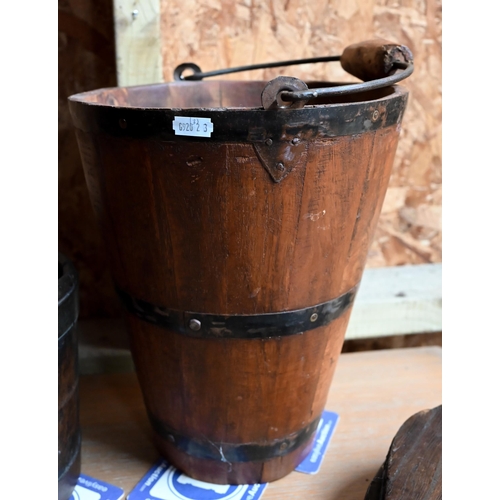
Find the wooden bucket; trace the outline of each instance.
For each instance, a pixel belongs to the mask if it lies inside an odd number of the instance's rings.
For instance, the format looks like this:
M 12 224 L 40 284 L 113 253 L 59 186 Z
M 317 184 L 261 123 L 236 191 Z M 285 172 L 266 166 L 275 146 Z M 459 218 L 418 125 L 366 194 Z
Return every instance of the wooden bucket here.
M 71 496 L 80 474 L 81 435 L 79 421 L 78 370 L 78 346 L 76 325 L 78 314 L 78 278 L 76 270 L 70 261 L 63 255 L 59 253 L 58 267 L 58 408 L 58 500 L 68 500 Z
M 132 353 L 157 446 L 169 462 L 196 479 L 214 483 L 235 484 L 273 481 L 291 472 L 309 453 L 343 342 L 348 320 L 389 180 L 408 92 L 396 84 L 351 95 L 321 96 L 328 83 L 307 84 L 319 92 L 318 99 L 302 107 L 261 106 L 262 90 L 277 89 L 262 81 L 185 81 L 147 86 L 104 89 L 71 96 L 70 103 L 91 200 L 101 226 L 116 287 L 127 311 Z

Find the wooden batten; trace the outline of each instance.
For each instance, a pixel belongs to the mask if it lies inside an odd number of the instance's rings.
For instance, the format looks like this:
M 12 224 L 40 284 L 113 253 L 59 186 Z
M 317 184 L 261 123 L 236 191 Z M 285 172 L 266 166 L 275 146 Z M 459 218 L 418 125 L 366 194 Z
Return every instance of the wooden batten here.
M 162 81 L 162 63 L 160 39 L 160 0 L 115 0 L 113 1 L 118 86 L 124 86 L 157 83 Z

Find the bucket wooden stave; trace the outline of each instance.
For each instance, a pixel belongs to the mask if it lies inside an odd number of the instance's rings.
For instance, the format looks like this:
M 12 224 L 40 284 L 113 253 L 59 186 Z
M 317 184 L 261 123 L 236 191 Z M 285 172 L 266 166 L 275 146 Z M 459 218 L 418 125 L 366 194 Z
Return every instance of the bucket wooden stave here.
M 261 110 L 260 95 L 266 82 L 211 82 L 175 83 L 131 88 L 105 89 L 69 98 L 91 199 L 105 238 L 117 291 L 126 305 L 132 351 L 145 402 L 160 452 L 172 463 L 194 478 L 214 483 L 235 484 L 273 481 L 292 471 L 309 452 L 343 342 L 352 305 L 389 180 L 407 94 L 399 85 L 354 96 L 337 97 L 300 109 Z M 176 116 L 210 118 L 214 131 L 210 138 L 176 136 L 171 126 Z M 284 173 L 272 168 L 280 164 Z

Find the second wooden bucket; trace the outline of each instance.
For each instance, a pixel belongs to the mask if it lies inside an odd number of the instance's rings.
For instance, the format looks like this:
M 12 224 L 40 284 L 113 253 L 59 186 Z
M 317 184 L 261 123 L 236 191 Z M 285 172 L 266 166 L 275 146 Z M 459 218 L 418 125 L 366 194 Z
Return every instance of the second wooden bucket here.
M 237 484 L 273 481 L 291 472 L 309 452 L 338 359 L 351 310 L 389 180 L 408 91 L 396 85 L 373 86 L 354 93 L 339 93 L 337 85 L 279 78 L 272 81 L 184 81 L 140 87 L 103 89 L 70 97 L 70 104 L 91 199 L 106 241 L 111 269 L 119 294 L 127 310 L 132 351 L 148 414 L 159 450 L 170 462 L 192 477 L 212 483 Z
M 58 500 L 67 500 L 71 498 L 80 473 L 81 463 L 81 433 L 79 421 L 79 386 L 77 322 L 79 309 L 78 290 L 79 283 L 77 271 L 69 259 L 59 252 L 58 259 L 58 475 Z

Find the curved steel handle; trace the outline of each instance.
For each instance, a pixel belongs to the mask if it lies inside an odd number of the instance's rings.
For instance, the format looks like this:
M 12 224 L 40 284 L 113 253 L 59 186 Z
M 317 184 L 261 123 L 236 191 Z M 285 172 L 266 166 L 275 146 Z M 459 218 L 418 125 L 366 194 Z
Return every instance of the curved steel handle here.
M 340 85 L 336 87 L 330 87 L 311 89 L 302 91 L 288 92 L 284 91 L 280 93 L 280 98 L 284 101 L 292 102 L 305 101 L 320 97 L 327 97 L 337 95 L 343 95 L 369 91 L 389 86 L 399 82 L 408 77 L 413 73 L 414 68 L 413 63 L 394 63 L 393 69 L 402 69 L 403 71 L 395 73 L 389 76 L 357 84 Z
M 207 77 L 217 76 L 244 71 L 322 62 L 339 61 L 345 71 L 361 79 L 363 83 L 348 84 L 331 87 L 308 89 L 306 84 L 300 80 L 287 77 L 279 77 L 269 82 L 263 92 L 262 101 L 265 109 L 293 107 L 302 107 L 311 99 L 364 92 L 389 86 L 399 82 L 410 76 L 413 72 L 413 56 L 408 47 L 380 39 L 375 39 L 348 46 L 343 52 L 341 56 L 329 56 L 250 65 L 223 69 L 203 73 L 198 65 L 191 63 L 185 63 L 176 67 L 174 71 L 174 80 L 197 81 Z M 186 76 L 182 76 L 185 69 L 191 69 L 193 74 Z M 290 88 L 290 80 L 294 80 L 298 83 Z M 283 78 L 288 78 L 286 85 Z
M 292 60 L 243 66 L 216 70 L 203 73 L 197 64 L 191 63 L 184 63 L 177 66 L 174 71 L 174 80 L 191 81 L 198 81 L 204 78 L 234 73 L 239 72 L 288 66 L 295 65 L 324 62 L 339 61 L 341 56 L 326 56 L 322 57 L 310 58 L 304 59 Z M 193 70 L 193 73 L 184 77 L 182 73 L 187 69 Z

